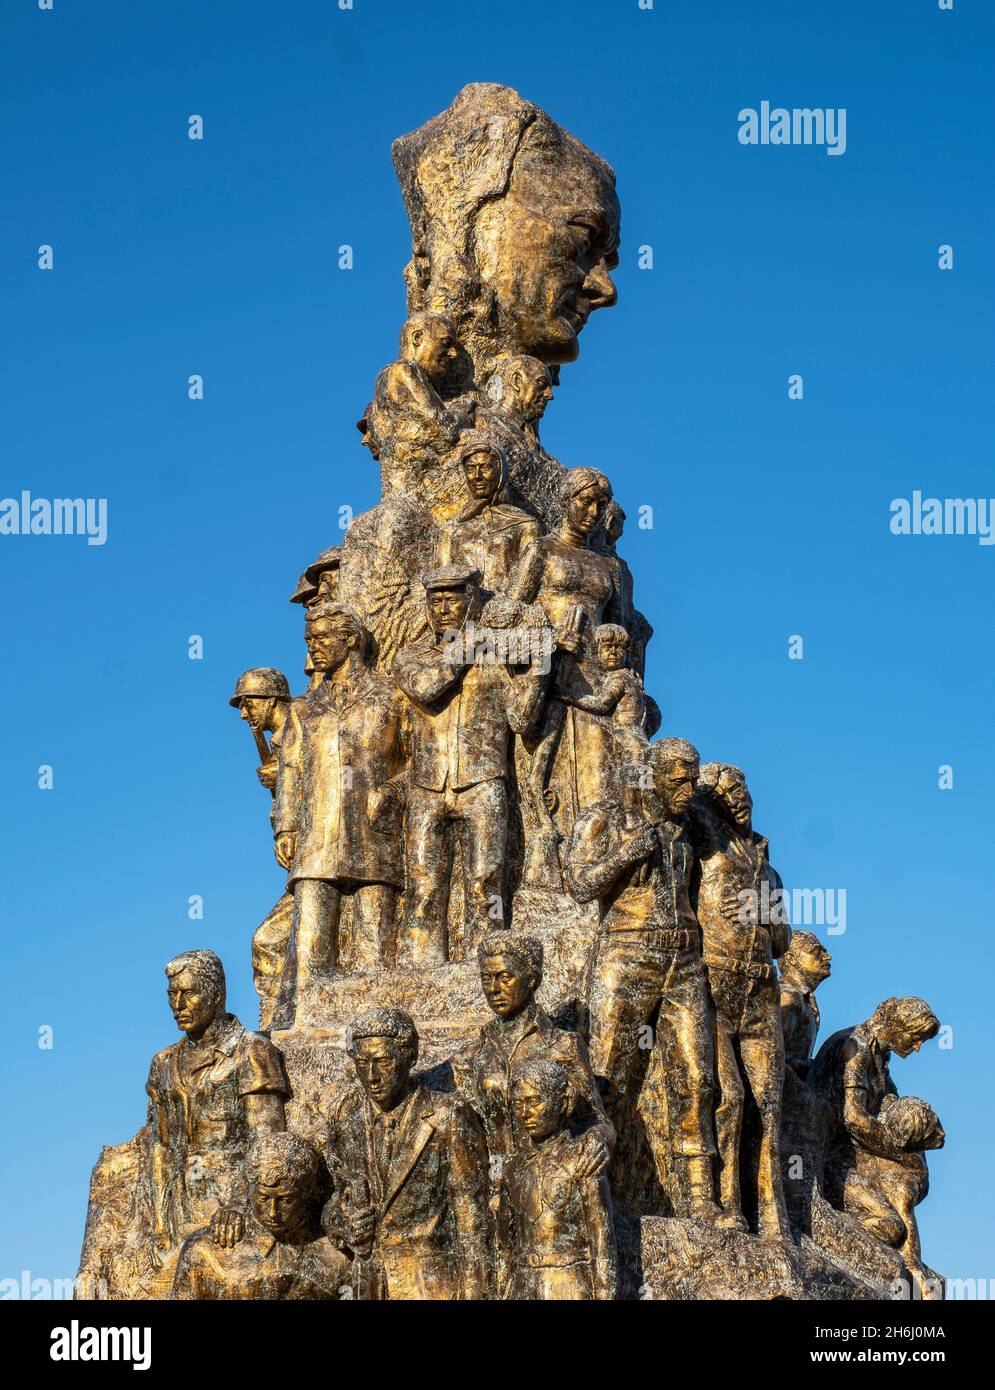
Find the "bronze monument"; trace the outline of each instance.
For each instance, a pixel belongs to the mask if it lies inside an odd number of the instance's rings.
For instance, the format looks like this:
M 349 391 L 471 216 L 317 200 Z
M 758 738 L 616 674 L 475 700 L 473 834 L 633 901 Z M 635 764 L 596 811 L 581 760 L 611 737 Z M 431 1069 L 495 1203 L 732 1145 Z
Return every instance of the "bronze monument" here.
M 651 625 L 636 607 L 632 574 L 621 552 L 625 515 L 599 459 L 561 462 L 545 450 L 539 431 L 592 312 L 614 305 L 621 216 L 612 167 L 538 107 L 503 85 L 477 82 L 393 147 L 413 240 L 396 358 L 378 372 L 354 442 L 356 467 L 379 468 L 381 499 L 303 569 L 291 598 L 306 620 L 303 689 L 269 667 L 245 672 L 231 699 L 251 728 L 286 889 L 250 945 L 263 1032 L 250 1033 L 226 1010 L 224 969 L 212 951 L 190 950 L 168 963 L 169 1002 L 183 1038 L 153 1059 L 147 1122 L 129 1142 L 104 1150 L 94 1170 L 78 1288 L 108 1298 L 372 1300 L 555 1300 L 897 1297 L 903 1285 L 933 1296 L 941 1282 L 923 1261 L 914 1211 L 929 1186 L 924 1153 L 943 1145 L 942 1125 L 924 1100 L 896 1097 L 887 1062 L 935 1035 L 939 1023 L 921 999 L 885 1000 L 869 1020 L 818 1045 L 815 991 L 830 971 L 827 951 L 810 932 L 790 933 L 766 840 L 754 830 L 747 778 L 731 763 L 705 763 L 686 737 L 656 739 L 661 709 L 644 684 Z

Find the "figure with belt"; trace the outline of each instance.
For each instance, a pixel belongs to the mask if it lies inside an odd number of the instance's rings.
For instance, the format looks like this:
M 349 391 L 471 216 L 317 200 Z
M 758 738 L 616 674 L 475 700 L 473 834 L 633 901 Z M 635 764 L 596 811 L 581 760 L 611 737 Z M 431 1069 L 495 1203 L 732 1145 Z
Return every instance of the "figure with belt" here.
M 412 727 L 406 839 L 407 910 L 398 941 L 399 960 L 416 967 L 440 964 L 447 959 L 447 910 L 455 833 L 461 837 L 464 898 L 470 950 L 488 928 L 503 920 L 503 884 L 508 817 L 508 776 L 512 735 L 526 733 L 539 719 L 544 699 L 546 674 L 534 661 L 523 671 L 477 652 L 472 623 L 479 610 L 479 572 L 448 565 L 423 576 L 431 634 L 397 653 L 393 669 L 394 679 L 409 701 Z
M 470 1106 L 458 1097 L 436 1093 L 410 1079 L 418 1054 L 419 1036 L 409 1015 L 399 1010 L 380 1008 L 365 1012 L 348 1030 L 348 1046 L 360 1086 L 341 1100 L 330 1123 L 329 1164 L 338 1189 L 322 1217 L 327 1232 L 354 1255 L 355 1296 L 366 1299 L 451 1301 L 487 1299 L 490 1287 L 486 1149 L 480 1125 Z
M 570 1088 L 565 1068 L 555 1061 L 537 1055 L 517 1066 L 512 1078 L 511 1101 L 526 1143 L 509 1160 L 502 1214 L 510 1229 L 501 1241 L 510 1251 L 511 1278 L 507 1296 L 514 1300 L 573 1301 L 612 1301 L 617 1295 L 617 1256 L 608 1178 L 603 1170 L 591 1174 L 580 1141 L 567 1124 Z
M 591 964 L 589 1049 L 592 1067 L 602 1086 L 606 1109 L 613 1121 L 621 1113 L 648 1030 L 662 1055 L 667 1101 L 667 1122 L 656 1112 L 646 1119 L 655 1158 L 664 1149 L 673 1154 L 672 1199 L 680 1214 L 727 1226 L 713 1196 L 713 1049 L 699 927 L 689 897 L 693 855 L 686 817 L 700 769 L 698 751 L 685 740 L 671 738 L 652 744 L 647 752 L 652 784 L 640 791 L 641 817 L 617 800 L 600 802 L 577 819 L 566 858 L 568 882 L 578 902 L 600 901 L 603 916 Z
M 354 613 L 338 604 L 318 603 L 307 610 L 306 639 L 320 683 L 293 701 L 281 743 L 274 812 L 275 853 L 288 872 L 288 885 L 294 896 L 293 923 L 277 1012 L 279 1026 L 291 1026 L 300 992 L 318 975 L 339 965 L 338 928 L 343 896 L 351 896 L 353 915 L 353 969 L 374 969 L 389 957 L 395 899 L 402 880 L 399 833 L 404 801 L 397 779 L 401 772 L 401 696 L 374 675 L 364 661 L 368 634 Z
M 768 841 L 752 829 L 752 799 L 742 770 L 729 764 L 709 763 L 702 768 L 692 812 L 692 836 L 696 854 L 691 895 L 702 933 L 703 952 L 713 1010 L 718 1100 L 715 1117 L 719 1160 L 719 1197 L 724 1214 L 739 1230 L 749 1229 L 742 1210 L 743 1132 L 744 1104 L 747 1086 L 759 1113 L 760 1138 L 755 1167 L 757 1221 L 760 1236 L 773 1240 L 790 1239 L 779 1155 L 785 1061 L 774 959 L 782 956 L 791 937 L 780 878 L 769 862 Z

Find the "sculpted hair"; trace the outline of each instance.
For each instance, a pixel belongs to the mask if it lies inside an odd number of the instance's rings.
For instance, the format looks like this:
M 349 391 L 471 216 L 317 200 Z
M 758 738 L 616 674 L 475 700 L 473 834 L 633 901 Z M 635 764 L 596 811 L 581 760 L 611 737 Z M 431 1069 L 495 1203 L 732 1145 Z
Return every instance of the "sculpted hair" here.
M 699 777 L 699 787 L 710 792 L 716 791 L 723 774 L 727 773 L 737 780 L 745 781 L 745 775 L 741 769 L 733 765 L 716 762 L 710 762 L 701 766 Z
M 529 936 L 517 936 L 507 931 L 496 931 L 488 934 L 480 942 L 477 953 L 478 961 L 481 965 L 485 959 L 500 956 L 509 956 L 526 968 L 529 974 L 539 981 L 542 977 L 544 961 L 544 949 L 542 943 L 537 938 Z
M 925 1101 L 917 1097 L 897 1097 L 884 1113 L 884 1120 L 888 1128 L 906 1150 L 916 1151 L 939 1130 L 939 1121 L 931 1106 Z
M 897 1024 L 910 1028 L 925 1039 L 933 1038 L 939 1030 L 939 1020 L 925 1001 L 918 996 L 891 997 L 881 1002 L 874 1011 L 873 1018 L 875 1022 L 884 1024 L 889 1031 Z
M 782 965 L 792 962 L 799 955 L 805 953 L 815 954 L 824 956 L 828 955 L 828 950 L 815 934 L 804 930 L 793 930 L 790 944 L 782 959 Z
M 562 1065 L 548 1058 L 535 1057 L 515 1068 L 512 1078 L 512 1085 L 519 1081 L 529 1081 L 544 1098 L 565 1101 L 568 1091 L 568 1076 Z
M 175 957 L 166 964 L 165 971 L 168 980 L 186 969 L 192 970 L 211 996 L 224 1004 L 226 997 L 226 979 L 222 960 L 213 952 L 206 949 L 195 949 L 183 953 Z
M 593 635 L 593 641 L 596 648 L 606 642 L 623 642 L 627 650 L 631 645 L 631 639 L 627 630 L 619 624 L 606 623 L 598 625 L 595 629 Z
M 363 1038 L 388 1038 L 394 1041 L 415 1060 L 418 1054 L 419 1040 L 417 1030 L 411 1017 L 405 1011 L 388 1008 L 374 1008 L 363 1013 L 350 1027 L 348 1049 L 350 1056 L 355 1056 L 354 1042 Z
M 561 482 L 560 495 L 562 505 L 572 497 L 592 486 L 597 488 L 605 504 L 612 500 L 612 488 L 609 480 L 604 473 L 592 467 L 584 467 L 568 469 Z
M 296 1187 L 312 1193 L 318 1188 L 320 1172 L 320 1160 L 317 1152 L 310 1143 L 296 1135 L 284 1132 L 262 1134 L 251 1147 L 246 1158 L 246 1172 L 251 1183 L 288 1180 Z
M 696 764 L 700 763 L 700 756 L 697 749 L 688 741 L 678 738 L 666 738 L 649 745 L 650 758 L 653 764 L 660 764 L 665 767 L 679 761 Z

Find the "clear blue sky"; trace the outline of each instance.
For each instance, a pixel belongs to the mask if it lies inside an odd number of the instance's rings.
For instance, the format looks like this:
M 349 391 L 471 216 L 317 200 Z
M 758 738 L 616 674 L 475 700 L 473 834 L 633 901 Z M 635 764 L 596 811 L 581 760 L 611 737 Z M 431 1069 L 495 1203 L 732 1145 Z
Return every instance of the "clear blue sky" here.
M 7 0 L 0 39 L 6 163 L 0 244 L 6 351 L 0 495 L 107 497 L 109 540 L 0 536 L 4 686 L 10 723 L 2 786 L 5 1128 L 0 1276 L 67 1277 L 76 1271 L 90 1169 L 102 1144 L 126 1140 L 142 1122 L 148 1059 L 176 1036 L 163 994 L 163 961 L 192 944 L 215 948 L 228 964 L 232 1008 L 253 1024 L 249 936 L 280 890 L 249 736 L 226 700 L 241 669 L 272 663 L 302 682 L 302 618 L 286 601 L 305 562 L 338 539 L 338 507 L 373 505 L 378 479 L 354 429 L 378 369 L 394 355 L 409 238 L 389 143 L 444 107 L 468 80 L 514 85 L 615 164 L 624 216 L 618 308 L 593 316 L 545 423 L 545 442 L 566 464 L 603 467 L 630 515 L 652 505 L 654 529 L 629 528 L 623 543 L 641 605 L 656 626 L 647 679 L 670 731 L 747 770 L 774 860 L 790 885 L 847 890 L 847 932 L 830 940 L 836 972 L 821 994 L 825 1034 L 863 1019 L 887 994 L 922 993 L 953 1030 L 954 1046 L 894 1064 L 899 1089 L 930 1099 L 947 1127 L 948 1149 L 930 1159 L 934 1189 L 920 1213 L 926 1259 L 951 1277 L 995 1277 L 987 1187 L 991 1170 L 993 548 L 969 536 L 893 537 L 888 526 L 893 497 L 992 496 L 993 232 L 991 73 L 995 12 L 979 0 L 942 12 L 934 0 L 661 0 L 648 12 L 632 1 L 357 0 L 350 13 L 329 0 L 56 0 L 53 12 Z M 740 145 L 737 115 L 762 103 L 847 109 L 847 152 Z M 190 374 L 204 375 L 205 400 L 187 400 Z M 189 895 L 203 895 L 204 922 L 187 920 Z M 54 246 L 55 270 L 37 269 L 39 245 Z M 953 244 L 954 270 L 937 269 L 939 244 Z M 788 400 L 790 374 L 804 375 L 804 400 Z M 804 661 L 787 659 L 790 635 L 804 637 Z M 354 247 L 355 269 L 338 270 L 340 244 Z M 187 659 L 189 635 L 203 636 L 204 660 Z M 205 119 L 203 142 L 186 138 L 193 113 Z M 953 765 L 954 789 L 938 790 L 939 765 Z M 653 246 L 654 269 L 637 269 L 639 246 Z M 38 789 L 40 765 L 53 766 L 54 788 Z

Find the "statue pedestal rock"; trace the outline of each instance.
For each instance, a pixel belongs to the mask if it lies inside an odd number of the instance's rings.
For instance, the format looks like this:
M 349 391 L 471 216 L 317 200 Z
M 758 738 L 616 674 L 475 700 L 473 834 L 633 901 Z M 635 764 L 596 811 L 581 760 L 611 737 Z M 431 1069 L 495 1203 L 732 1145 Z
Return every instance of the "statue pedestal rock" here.
M 230 698 L 253 733 L 258 783 L 270 793 L 275 905 L 246 924 L 245 958 L 261 1000 L 258 1034 L 226 1012 L 224 967 L 211 951 L 189 950 L 166 965 L 169 1004 L 181 1036 L 151 1060 L 145 1124 L 130 1141 L 104 1150 L 93 1171 L 78 1294 L 101 1298 L 374 1300 L 853 1299 L 938 1295 L 939 1281 L 922 1259 L 914 1210 L 929 1188 L 925 1151 L 941 1148 L 944 1130 L 925 1100 L 896 1096 L 887 1057 L 916 1050 L 940 1025 L 921 999 L 886 1000 L 865 1023 L 836 1034 L 813 1056 L 820 1019 L 813 992 L 829 973 L 828 952 L 809 932 L 793 936 L 743 773 L 730 762 L 705 763 L 686 738 L 657 738 L 661 706 L 644 684 L 651 623 L 640 611 L 622 541 L 625 514 L 597 457 L 560 462 L 544 449 L 539 430 L 592 312 L 614 305 L 621 215 L 611 166 L 509 87 L 479 82 L 393 148 L 413 237 L 397 356 L 375 375 L 353 467 L 379 467 L 381 499 L 303 569 L 291 597 L 306 619 L 302 689 L 268 665 L 245 671 Z M 305 515 L 337 516 L 353 468 L 332 479 L 287 477 Z M 682 612 L 653 614 L 671 640 L 696 641 Z

